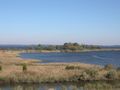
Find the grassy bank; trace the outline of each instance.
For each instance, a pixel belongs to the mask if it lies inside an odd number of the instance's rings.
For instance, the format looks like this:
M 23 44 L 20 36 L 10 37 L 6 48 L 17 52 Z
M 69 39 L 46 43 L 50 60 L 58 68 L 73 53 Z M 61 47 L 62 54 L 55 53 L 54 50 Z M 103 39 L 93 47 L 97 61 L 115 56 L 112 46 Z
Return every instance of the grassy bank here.
M 116 69 L 110 68 L 109 69 L 105 67 L 101 67 L 84 64 L 80 64 L 76 63 L 70 64 L 65 63 L 63 64 L 59 64 L 55 63 L 57 64 L 51 64 L 43 65 L 45 64 L 35 65 L 29 65 L 23 66 L 25 65 L 21 65 L 15 66 L 17 65 L 7 66 L 2 66 L 2 70 L 0 72 L 0 81 L 6 83 L 45 83 L 66 82 L 70 82 L 87 81 L 99 81 L 104 80 L 102 81 L 115 80 L 119 80 L 120 78 L 120 71 Z
M 97 81 L 105 80 L 103 81 L 112 80 L 120 80 L 120 70 L 119 68 L 117 69 L 112 66 L 113 65 L 108 65 L 104 67 L 99 66 L 95 65 L 86 64 L 80 63 L 58 63 L 40 64 L 35 63 L 39 61 L 35 60 L 24 60 L 18 57 L 17 57 L 20 52 L 12 51 L 14 52 L 10 52 L 6 51 L 8 52 L 0 52 L 0 83 L 38 83 L 55 82 L 70 82 L 87 81 L 94 81 L 99 80 Z

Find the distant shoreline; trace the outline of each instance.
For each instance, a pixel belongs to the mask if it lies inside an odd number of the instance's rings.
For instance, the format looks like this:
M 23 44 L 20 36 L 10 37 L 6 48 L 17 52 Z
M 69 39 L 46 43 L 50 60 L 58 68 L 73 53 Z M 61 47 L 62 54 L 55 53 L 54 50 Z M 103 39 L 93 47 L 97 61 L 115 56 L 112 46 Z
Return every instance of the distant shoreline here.
M 46 53 L 50 53 L 54 52 L 59 53 L 64 52 L 68 53 L 66 52 L 72 52 L 70 53 L 75 52 L 88 52 L 99 51 L 97 52 L 102 51 L 120 51 L 120 49 L 97 49 L 91 50 L 88 49 L 84 50 L 74 50 L 76 51 L 70 50 L 19 50 L 22 51 L 26 53 L 39 53 L 37 52 Z

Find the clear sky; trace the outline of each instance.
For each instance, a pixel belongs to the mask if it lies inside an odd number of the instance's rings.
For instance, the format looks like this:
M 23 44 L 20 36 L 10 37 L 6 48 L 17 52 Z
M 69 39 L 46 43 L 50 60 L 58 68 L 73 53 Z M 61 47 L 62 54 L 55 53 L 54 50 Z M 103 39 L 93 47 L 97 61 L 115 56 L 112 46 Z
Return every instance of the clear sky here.
M 0 44 L 36 44 L 40 43 L 41 44 L 62 44 L 65 42 L 75 42 L 88 44 L 107 45 L 120 45 L 120 0 L 0 0 Z

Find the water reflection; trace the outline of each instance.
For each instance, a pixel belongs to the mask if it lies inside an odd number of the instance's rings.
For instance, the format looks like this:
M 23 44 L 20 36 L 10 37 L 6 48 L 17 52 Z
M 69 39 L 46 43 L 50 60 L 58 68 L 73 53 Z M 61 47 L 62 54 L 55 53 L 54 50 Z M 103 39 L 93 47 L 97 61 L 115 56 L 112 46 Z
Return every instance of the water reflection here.
M 40 85 L 33 84 L 29 85 L 25 84 L 23 85 L 2 85 L 0 86 L 0 90 L 120 90 L 120 83 L 118 82 L 88 82 L 86 83 L 80 82 L 78 83 L 64 83 L 50 84 L 38 84 Z

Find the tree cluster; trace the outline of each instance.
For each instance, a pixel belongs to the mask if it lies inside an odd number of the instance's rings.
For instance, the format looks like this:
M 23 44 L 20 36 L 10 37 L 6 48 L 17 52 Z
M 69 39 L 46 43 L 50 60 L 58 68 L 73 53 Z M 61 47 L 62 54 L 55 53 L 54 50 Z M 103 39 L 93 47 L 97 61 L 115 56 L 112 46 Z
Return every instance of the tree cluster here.
M 37 50 L 73 50 L 71 51 L 78 50 L 91 49 L 100 49 L 100 47 L 99 46 L 91 45 L 82 45 L 84 44 L 81 45 L 77 43 L 64 43 L 64 45 L 40 45 L 40 44 L 34 48 Z

